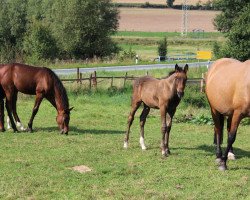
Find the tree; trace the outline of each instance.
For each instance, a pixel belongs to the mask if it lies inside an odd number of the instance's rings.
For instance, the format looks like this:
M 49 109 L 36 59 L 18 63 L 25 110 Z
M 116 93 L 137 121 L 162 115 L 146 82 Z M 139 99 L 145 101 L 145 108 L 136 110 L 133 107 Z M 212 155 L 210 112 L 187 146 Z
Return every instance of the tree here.
M 250 58 L 250 23 L 249 25 L 250 17 L 250 2 L 247 0 L 241 0 L 240 4 L 238 0 L 218 0 L 214 3 L 216 3 L 216 7 L 221 9 L 223 11 L 215 19 L 214 23 L 217 29 L 218 30 L 225 33 L 227 38 L 226 44 L 224 45 L 218 50 L 217 46 L 217 57 L 232 57 L 242 61 L 244 61 Z
M 216 8 L 222 11 L 221 14 L 217 15 L 214 21 L 214 24 L 218 31 L 225 32 L 225 33 L 229 32 L 233 25 L 234 21 L 234 19 L 238 18 L 241 13 L 242 9 L 248 4 L 249 4 L 249 0 L 215 0 L 214 3 L 215 8 Z
M 165 58 L 164 61 L 166 59 L 167 51 L 167 46 L 168 46 L 167 42 L 167 38 L 165 37 L 164 36 L 163 40 L 161 40 L 158 44 L 158 53 L 160 57 L 164 57 Z
M 173 4 L 175 0 L 167 0 L 166 2 L 168 7 L 172 8 L 173 6 Z
M 110 36 L 117 30 L 118 26 L 118 10 L 111 4 L 110 0 L 87 0 L 83 1 L 79 0 L 56 0 L 49 14 L 49 20 L 51 24 L 53 34 L 58 42 L 58 45 L 61 50 L 61 56 L 71 58 L 80 58 L 82 59 L 87 58 L 91 58 L 95 56 L 100 57 L 107 56 L 118 51 L 116 44 L 112 41 Z

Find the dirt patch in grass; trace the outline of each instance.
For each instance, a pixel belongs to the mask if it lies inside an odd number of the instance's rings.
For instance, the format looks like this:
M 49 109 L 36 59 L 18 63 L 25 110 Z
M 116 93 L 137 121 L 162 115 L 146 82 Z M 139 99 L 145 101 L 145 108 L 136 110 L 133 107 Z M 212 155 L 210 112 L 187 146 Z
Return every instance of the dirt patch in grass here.
M 135 31 L 158 32 L 180 32 L 182 25 L 182 17 L 183 15 L 182 10 L 168 9 L 153 9 L 131 8 L 121 8 L 120 10 L 119 31 Z M 207 32 L 215 32 L 216 30 L 213 24 L 214 17 L 220 12 L 216 11 L 210 11 L 188 10 L 188 32 L 192 32 L 192 30 L 197 29 L 201 29 Z

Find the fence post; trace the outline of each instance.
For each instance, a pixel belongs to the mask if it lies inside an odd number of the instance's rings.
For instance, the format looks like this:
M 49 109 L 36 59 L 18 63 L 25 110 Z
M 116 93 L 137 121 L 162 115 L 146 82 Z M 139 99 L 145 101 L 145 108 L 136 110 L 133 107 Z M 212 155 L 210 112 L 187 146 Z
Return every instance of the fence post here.
M 79 82 L 80 74 L 79 76 L 80 71 L 78 66 L 77 69 L 77 83 Z
M 204 91 L 204 73 L 202 73 L 202 76 L 200 84 L 200 92 L 203 93 Z
M 93 87 L 97 88 L 97 78 L 96 71 L 94 71 L 92 79 L 93 79 Z
M 127 73 L 128 75 L 127 71 L 125 74 L 123 87 L 125 87 L 126 80 L 127 78 Z
M 89 83 L 89 88 L 91 91 L 92 83 L 92 73 L 90 74 Z
M 82 73 L 80 73 L 80 84 L 82 84 Z
M 111 82 L 111 89 L 113 86 L 113 79 L 114 79 L 112 75 Z

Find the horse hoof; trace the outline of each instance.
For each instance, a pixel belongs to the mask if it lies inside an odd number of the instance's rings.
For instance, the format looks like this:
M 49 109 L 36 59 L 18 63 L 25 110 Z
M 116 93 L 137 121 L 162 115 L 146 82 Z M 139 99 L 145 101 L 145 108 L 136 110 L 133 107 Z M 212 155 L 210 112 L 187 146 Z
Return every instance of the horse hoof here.
M 224 171 L 228 168 L 226 166 L 222 165 L 220 165 L 218 169 L 221 171 Z
M 2 128 L 1 130 L 0 128 L 0 132 L 5 132 L 6 131 L 5 128 Z
M 141 146 L 142 150 L 146 150 L 147 149 L 146 146 L 142 146 L 142 148 Z
M 220 159 L 222 158 L 216 158 L 215 162 L 218 164 L 220 164 L 222 160 Z
M 236 160 L 235 155 L 231 152 L 229 152 L 228 155 L 228 160 Z
M 33 131 L 32 128 L 27 128 L 26 131 L 30 133 L 34 132 Z
M 128 142 L 124 142 L 124 146 L 123 146 L 126 150 L 128 147 Z

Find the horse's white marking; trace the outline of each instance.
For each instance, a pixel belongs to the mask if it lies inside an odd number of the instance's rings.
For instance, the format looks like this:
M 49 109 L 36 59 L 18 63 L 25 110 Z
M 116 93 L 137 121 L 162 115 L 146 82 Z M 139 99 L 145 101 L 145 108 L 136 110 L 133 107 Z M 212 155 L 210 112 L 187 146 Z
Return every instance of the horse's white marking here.
M 235 160 L 236 159 L 234 154 L 231 152 L 229 152 L 228 155 L 228 159 L 231 160 Z
M 140 137 L 140 143 L 142 150 L 146 150 L 145 141 L 144 143 L 144 138 L 142 137 Z
M 164 150 L 162 150 L 162 155 L 165 156 L 166 155 L 166 151 Z
M 7 117 L 7 129 L 11 129 L 10 120 L 8 116 Z
M 127 149 L 128 147 L 128 142 L 125 141 L 124 144 L 124 148 Z
M 20 130 L 23 130 L 21 131 L 25 130 L 25 129 L 21 122 L 17 122 L 16 124 L 18 128 L 19 126 Z

